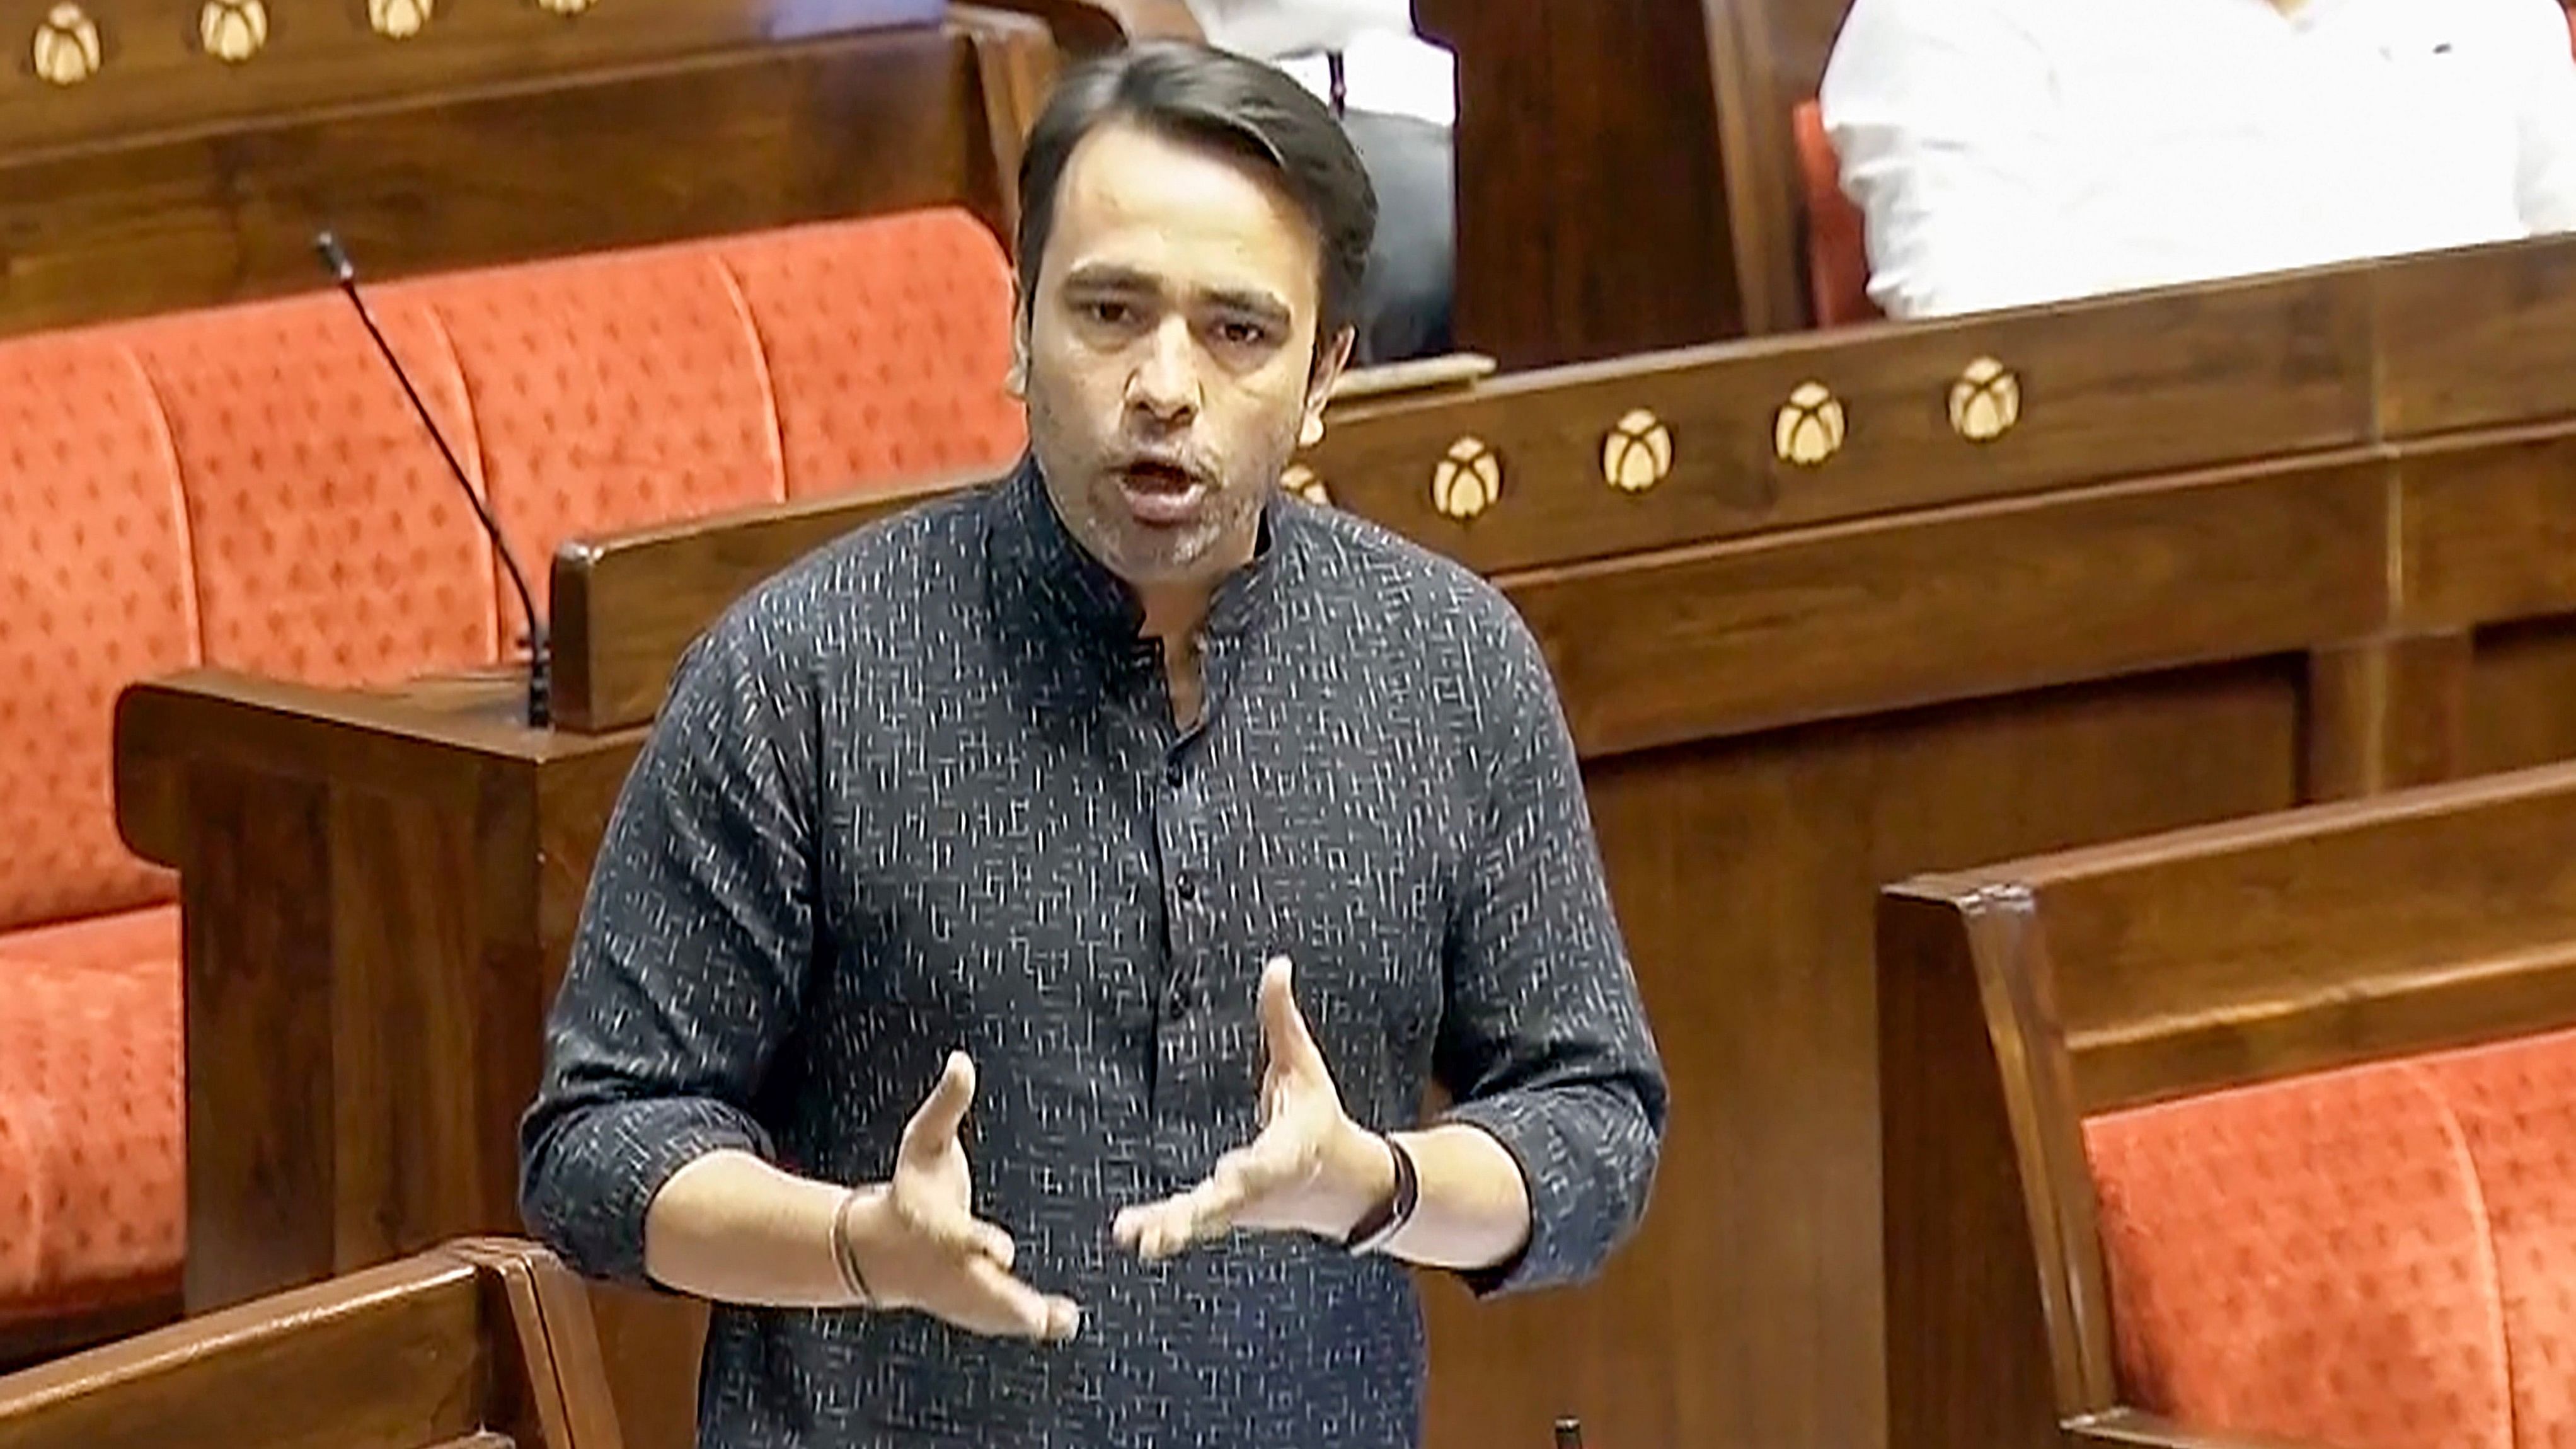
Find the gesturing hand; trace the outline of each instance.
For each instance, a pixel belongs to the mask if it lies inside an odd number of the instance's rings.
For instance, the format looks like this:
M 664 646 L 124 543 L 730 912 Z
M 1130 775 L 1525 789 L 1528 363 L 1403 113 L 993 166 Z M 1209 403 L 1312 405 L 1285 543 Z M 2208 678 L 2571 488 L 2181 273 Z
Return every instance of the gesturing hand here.
M 907 1124 L 890 1181 L 857 1194 L 844 1210 L 842 1225 L 876 1308 L 917 1309 L 966 1330 L 987 1335 L 1063 1339 L 1075 1333 L 1080 1311 L 1069 1299 L 1040 1293 L 1011 1274 L 1016 1248 L 1006 1231 L 973 1217 L 969 1166 L 958 1135 L 972 1101 L 976 1080 L 973 1065 L 963 1053 L 952 1053 L 937 1084 Z
M 1327 1066 L 1294 1001 L 1290 963 L 1283 956 L 1266 963 L 1258 1003 L 1265 1062 L 1257 1109 L 1260 1129 L 1252 1143 L 1222 1155 L 1206 1179 L 1179 1195 L 1120 1211 L 1112 1227 L 1116 1240 L 1148 1259 L 1166 1258 L 1236 1227 L 1306 1232 L 1339 1239 L 1393 1192 L 1394 1163 L 1387 1145 L 1347 1117 Z

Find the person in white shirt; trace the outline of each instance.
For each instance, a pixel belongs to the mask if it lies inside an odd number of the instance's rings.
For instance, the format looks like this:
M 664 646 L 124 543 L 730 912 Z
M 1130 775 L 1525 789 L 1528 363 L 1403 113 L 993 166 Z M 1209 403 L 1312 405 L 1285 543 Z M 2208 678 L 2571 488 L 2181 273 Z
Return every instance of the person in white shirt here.
M 1267 62 L 1289 73 L 1335 108 L 1374 185 L 1380 207 L 1377 237 L 1365 278 L 1353 362 L 1365 366 L 1448 352 L 1453 345 L 1455 77 L 1453 56 L 1416 33 L 1410 0 L 1187 0 L 1210 46 Z
M 1872 300 L 1895 318 L 1951 314 L 2515 239 L 2576 228 L 2576 60 L 2558 0 L 1854 0 L 1827 67 L 1819 100 L 1846 192 L 1865 214 Z

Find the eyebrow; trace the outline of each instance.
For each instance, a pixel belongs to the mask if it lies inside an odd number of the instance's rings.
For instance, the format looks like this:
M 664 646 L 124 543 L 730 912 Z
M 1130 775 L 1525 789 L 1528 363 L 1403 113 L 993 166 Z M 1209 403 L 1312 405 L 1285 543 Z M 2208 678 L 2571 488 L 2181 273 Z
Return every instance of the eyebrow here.
M 1067 276 L 1064 285 L 1068 290 L 1101 293 L 1153 293 L 1161 291 L 1159 280 L 1139 270 L 1105 263 L 1081 266 Z M 1219 288 L 1200 292 L 1198 300 L 1231 311 L 1251 315 L 1283 328 L 1291 321 L 1288 305 L 1266 290 L 1242 288 Z

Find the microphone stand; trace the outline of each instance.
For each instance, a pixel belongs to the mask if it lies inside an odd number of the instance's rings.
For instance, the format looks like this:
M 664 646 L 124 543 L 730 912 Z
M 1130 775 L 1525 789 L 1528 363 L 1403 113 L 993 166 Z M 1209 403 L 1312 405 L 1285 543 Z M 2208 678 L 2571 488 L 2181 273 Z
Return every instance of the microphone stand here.
M 528 628 L 529 668 L 524 718 L 531 727 L 544 728 L 551 725 L 551 656 L 549 630 L 533 604 L 533 595 L 500 526 L 453 451 L 374 318 L 357 285 L 355 269 L 345 249 L 332 232 L 325 230 L 316 236 L 315 248 L 324 266 L 356 312 L 365 329 L 439 451 L 501 561 L 521 604 Z

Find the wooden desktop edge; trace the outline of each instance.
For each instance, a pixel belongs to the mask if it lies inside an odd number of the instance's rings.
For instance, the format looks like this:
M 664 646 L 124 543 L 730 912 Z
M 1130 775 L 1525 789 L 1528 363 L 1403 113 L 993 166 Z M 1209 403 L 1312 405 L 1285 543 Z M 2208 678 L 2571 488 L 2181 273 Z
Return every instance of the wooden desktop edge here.
M 1994 889 L 2040 889 L 2172 861 L 2224 854 L 2259 855 L 2325 837 L 2398 828 L 2411 821 L 2473 810 L 2492 801 L 2576 792 L 2576 761 L 2553 762 L 2397 789 L 2372 796 L 2299 805 L 2253 817 L 2178 828 L 2142 838 L 2119 840 L 2026 856 L 2007 869 L 1928 872 L 1888 886 L 1887 892 L 1962 909 Z
M 113 730 L 114 791 L 120 834 L 130 849 L 157 864 L 177 868 L 184 826 L 187 771 L 208 766 L 407 795 L 471 792 L 490 766 L 512 764 L 529 768 L 592 753 L 633 749 L 634 732 L 583 734 L 528 727 L 517 716 L 525 677 L 513 671 L 481 671 L 377 690 L 318 688 L 230 670 L 196 669 L 133 684 L 116 699 Z
M 368 1313 L 388 1297 L 452 1281 L 461 1286 L 489 1271 L 475 1261 L 443 1247 L 354 1271 L 347 1275 L 202 1314 L 18 1372 L 6 1379 L 11 1409 L 21 1411 L 46 1400 L 99 1391 L 102 1385 L 180 1371 L 214 1349 L 289 1337 L 323 1321 Z

